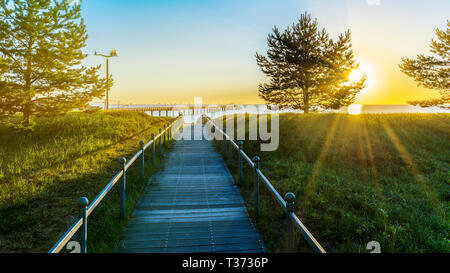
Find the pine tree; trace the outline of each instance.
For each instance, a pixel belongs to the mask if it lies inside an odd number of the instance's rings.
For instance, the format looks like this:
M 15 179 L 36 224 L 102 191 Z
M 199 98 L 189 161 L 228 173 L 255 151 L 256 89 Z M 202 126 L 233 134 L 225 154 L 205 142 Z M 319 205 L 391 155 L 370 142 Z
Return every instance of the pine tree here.
M 61 0 L 0 0 L 0 116 L 10 115 L 16 113 L 23 113 L 23 125 L 30 125 L 30 116 L 55 115 L 65 113 L 75 108 L 83 108 L 94 98 L 101 98 L 106 87 L 106 81 L 97 74 L 100 66 L 88 68 L 81 65 L 82 61 L 88 56 L 81 51 L 86 44 L 87 36 L 85 25 L 80 13 L 81 1 Z
M 351 35 L 349 31 L 340 35 L 336 41 L 330 38 L 325 29 L 320 30 L 317 19 L 313 20 L 310 14 L 304 13 L 296 24 L 282 32 L 276 27 L 273 28 L 273 33 L 269 35 L 268 40 L 269 49 L 266 57 L 256 53 L 257 62 L 263 72 L 271 78 L 269 83 L 259 85 L 259 96 L 270 104 L 276 104 L 283 109 L 289 107 L 302 110 L 306 113 L 321 109 L 335 109 L 352 104 L 357 93 L 363 89 L 366 78 L 365 74 L 358 82 L 350 82 L 349 76 L 352 71 L 358 68 L 359 64 L 355 60 L 353 51 L 351 47 Z
M 447 19 L 447 29 L 445 30 L 436 29 L 437 40 L 433 38 L 431 45 L 431 50 L 432 56 L 426 56 L 422 54 L 418 54 L 417 59 L 402 58 L 402 62 L 399 66 L 402 72 L 411 77 L 417 82 L 419 87 L 420 86 L 431 89 L 438 90 L 440 94 L 440 98 L 421 101 L 411 101 L 410 104 L 425 107 L 440 105 L 444 108 L 449 108 L 448 105 L 450 102 L 450 21 Z

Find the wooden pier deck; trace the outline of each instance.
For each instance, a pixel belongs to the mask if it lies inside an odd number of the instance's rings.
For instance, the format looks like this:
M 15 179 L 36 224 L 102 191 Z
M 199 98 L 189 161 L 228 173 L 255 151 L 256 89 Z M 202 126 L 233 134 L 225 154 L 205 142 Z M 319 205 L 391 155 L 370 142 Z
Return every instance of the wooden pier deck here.
M 240 193 L 223 159 L 217 152 L 212 142 L 205 140 L 192 141 L 181 140 L 175 142 L 171 150 L 166 154 L 162 167 L 150 180 L 122 234 L 122 238 L 115 252 L 126 253 L 189 253 L 222 252 L 228 253 L 247 252 L 265 252 L 265 247 L 248 214 L 247 209 Z M 185 130 L 193 130 L 193 126 L 185 124 Z

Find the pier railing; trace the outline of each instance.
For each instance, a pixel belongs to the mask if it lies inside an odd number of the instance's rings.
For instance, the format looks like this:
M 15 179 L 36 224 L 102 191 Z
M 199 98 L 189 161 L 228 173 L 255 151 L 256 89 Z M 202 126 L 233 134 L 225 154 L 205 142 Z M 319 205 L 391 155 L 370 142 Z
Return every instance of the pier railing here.
M 243 150 L 243 142 L 239 141 L 237 144 L 226 132 L 226 128 L 219 127 L 210 117 L 203 115 L 221 135 L 222 134 L 224 138 L 223 143 L 223 150 L 224 154 L 229 153 L 229 161 L 231 166 L 233 158 L 233 147 L 238 153 L 238 185 L 242 185 L 243 175 L 243 161 L 247 162 L 254 172 L 254 210 L 256 218 L 259 218 L 260 196 L 260 183 L 261 181 L 286 214 L 288 220 L 286 248 L 287 252 L 294 252 L 295 248 L 295 228 L 299 230 L 307 242 L 314 251 L 318 253 L 327 253 L 324 249 L 306 227 L 299 219 L 295 213 L 295 195 L 290 192 L 286 194 L 284 200 L 282 197 L 274 187 L 270 181 L 259 168 L 260 158 L 256 155 L 252 160 Z M 230 145 L 226 145 L 228 141 Z
M 81 210 L 80 216 L 49 251 L 49 253 L 59 253 L 64 247 L 70 241 L 77 231 L 81 230 L 80 243 L 80 253 L 87 253 L 87 240 L 88 218 L 89 216 L 116 184 L 121 181 L 122 190 L 121 190 L 120 213 L 120 218 L 125 221 L 126 203 L 126 171 L 141 157 L 141 177 L 144 182 L 145 180 L 144 167 L 144 152 L 152 145 L 153 163 L 155 163 L 156 153 L 156 146 L 159 145 L 159 156 L 162 157 L 162 144 L 172 138 L 172 131 L 178 130 L 184 122 L 183 116 L 180 116 L 170 124 L 167 124 L 165 128 L 159 128 L 159 135 L 152 134 L 152 139 L 148 142 L 141 141 L 140 144 L 141 149 L 127 162 L 126 158 L 121 158 L 122 168 L 107 185 L 97 196 L 90 205 L 87 197 L 81 197 L 78 202 L 78 204 Z

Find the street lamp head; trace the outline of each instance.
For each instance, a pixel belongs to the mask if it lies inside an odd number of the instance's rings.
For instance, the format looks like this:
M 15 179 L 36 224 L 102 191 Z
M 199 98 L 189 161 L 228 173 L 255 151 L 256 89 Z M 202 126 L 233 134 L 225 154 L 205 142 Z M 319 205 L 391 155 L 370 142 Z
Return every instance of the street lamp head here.
M 112 49 L 109 56 L 102 54 L 98 54 L 96 50 L 94 53 L 94 55 L 99 56 L 101 56 L 107 58 L 114 57 L 118 57 L 117 52 L 115 49 Z

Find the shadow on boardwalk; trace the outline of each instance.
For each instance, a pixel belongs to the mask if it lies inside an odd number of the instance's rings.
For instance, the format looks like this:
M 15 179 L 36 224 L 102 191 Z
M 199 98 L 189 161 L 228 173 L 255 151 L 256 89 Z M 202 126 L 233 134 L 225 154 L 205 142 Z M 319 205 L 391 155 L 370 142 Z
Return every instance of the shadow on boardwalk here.
M 172 150 L 167 153 L 161 169 L 151 178 L 132 215 L 123 232 L 122 238 L 115 252 L 174 253 L 223 252 L 231 253 L 242 252 L 265 252 L 265 246 L 249 217 L 244 201 L 231 175 L 222 158 L 217 152 L 212 142 L 205 140 L 193 141 L 181 140 L 175 142 Z M 184 130 L 193 130 L 193 126 L 186 124 Z

